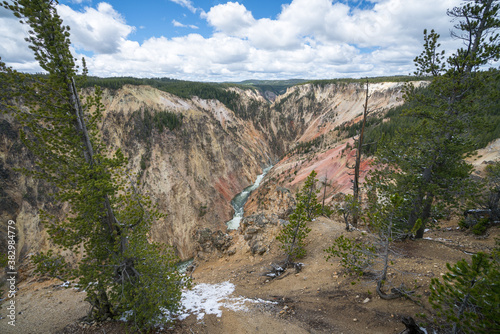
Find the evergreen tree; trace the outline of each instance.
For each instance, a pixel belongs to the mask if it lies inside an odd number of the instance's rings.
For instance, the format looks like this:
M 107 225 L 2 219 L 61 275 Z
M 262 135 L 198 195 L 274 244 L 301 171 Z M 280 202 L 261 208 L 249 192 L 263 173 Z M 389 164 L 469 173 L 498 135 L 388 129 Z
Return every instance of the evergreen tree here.
M 41 214 L 52 241 L 58 246 L 78 253 L 83 245 L 80 262 L 72 269 L 63 263 L 58 273 L 74 279 L 86 290 L 87 300 L 92 306 L 91 316 L 95 319 L 120 318 L 124 313 L 130 315 L 130 319 L 140 329 L 150 326 L 165 312 L 175 313 L 180 307 L 181 290 L 188 282 L 176 271 L 176 259 L 171 248 L 148 242 L 148 235 L 152 222 L 162 216 L 154 208 L 150 199 L 137 193 L 133 185 L 127 182 L 125 169 L 126 159 L 120 151 L 112 153 L 107 151 L 100 137 L 98 127 L 103 109 L 100 90 L 96 88 L 95 95 L 87 98 L 87 103 L 82 105 L 75 85 L 76 66 L 70 50 L 69 28 L 64 26 L 55 9 L 55 1 L 45 0 L 20 0 L 2 3 L 31 28 L 28 41 L 37 61 L 48 74 L 32 76 L 16 72 L 0 63 L 0 74 L 2 81 L 8 83 L 10 90 L 2 93 L 2 108 L 11 112 L 22 125 L 21 137 L 24 143 L 35 156 L 35 166 L 24 171 L 29 175 L 49 181 L 57 190 L 55 197 L 58 202 L 69 204 L 69 213 L 61 219 L 46 212 Z M 44 270 L 44 265 L 62 262 L 60 257 L 53 258 L 50 253 L 37 256 L 39 270 Z
M 337 214 L 343 218 L 346 227 L 346 231 L 351 231 L 350 227 L 349 218 L 350 216 L 359 215 L 360 209 L 359 201 L 356 200 L 353 195 L 347 194 L 349 195 L 345 195 L 342 202 L 335 205 L 335 210 Z
M 486 176 L 487 186 L 488 189 L 486 193 L 487 195 L 486 206 L 490 211 L 490 219 L 492 222 L 500 220 L 500 162 L 496 162 L 486 167 L 487 178 Z
M 498 259 L 489 259 L 485 253 L 479 253 L 472 256 L 471 264 L 464 260 L 459 261 L 453 266 L 447 264 L 448 272 L 443 277 L 443 282 L 436 278 L 432 279 L 431 288 L 431 293 L 429 300 L 433 307 L 438 310 L 438 315 L 446 322 L 452 325 L 451 332 L 455 334 L 460 333 L 500 333 L 500 320 L 498 316 L 498 307 L 500 303 L 500 269 Z
M 320 189 L 316 189 L 316 172 L 313 170 L 307 178 L 302 189 L 296 194 L 296 207 L 293 212 L 289 217 L 289 224 L 285 226 L 276 239 L 282 243 L 282 248 L 287 255 L 285 267 L 289 265 L 292 260 L 306 256 L 305 243 L 305 239 L 310 231 L 310 228 L 307 227 L 307 222 L 310 222 L 321 213 L 321 204 L 317 202 L 317 195 Z
M 500 26 L 498 18 L 499 4 L 497 0 L 469 0 L 461 7 L 454 8 L 447 13 L 457 22 L 453 35 L 464 41 L 465 47 L 459 49 L 452 55 L 445 59 L 444 52 L 439 51 L 439 35 L 433 31 L 424 31 L 425 42 L 422 54 L 415 59 L 417 70 L 416 74 L 430 76 L 431 82 L 424 92 L 419 92 L 411 86 L 407 87 L 405 97 L 413 106 L 406 114 L 416 119 L 412 125 L 400 131 L 388 141 L 382 142 L 377 152 L 377 161 L 381 168 L 371 176 L 371 186 L 378 191 L 381 196 L 387 198 L 392 194 L 398 193 L 406 200 L 403 204 L 406 208 L 401 219 L 406 222 L 407 229 L 413 231 L 417 238 L 421 238 L 434 213 L 439 212 L 439 208 L 456 205 L 456 200 L 468 187 L 468 178 L 472 169 L 463 159 L 467 153 L 475 148 L 469 138 L 474 128 L 480 126 L 484 108 L 477 103 L 477 97 L 487 90 L 483 89 L 496 74 L 480 73 L 480 68 L 491 60 L 500 58 L 499 34 L 495 32 Z
M 403 200 L 401 196 L 395 194 L 388 199 L 380 200 L 370 206 L 370 210 L 367 214 L 371 234 L 361 241 L 348 239 L 341 235 L 341 236 L 334 240 L 333 245 L 324 250 L 327 254 L 326 258 L 327 262 L 332 257 L 340 259 L 340 264 L 346 271 L 349 275 L 355 274 L 361 276 L 370 271 L 372 276 L 377 283 L 376 291 L 381 298 L 386 300 L 398 298 L 408 293 L 403 286 L 391 288 L 392 292 L 388 294 L 383 290 L 385 286 L 392 285 L 389 275 L 389 269 L 392 264 L 391 255 L 391 246 L 395 240 L 402 238 L 402 232 L 399 220 L 401 213 Z

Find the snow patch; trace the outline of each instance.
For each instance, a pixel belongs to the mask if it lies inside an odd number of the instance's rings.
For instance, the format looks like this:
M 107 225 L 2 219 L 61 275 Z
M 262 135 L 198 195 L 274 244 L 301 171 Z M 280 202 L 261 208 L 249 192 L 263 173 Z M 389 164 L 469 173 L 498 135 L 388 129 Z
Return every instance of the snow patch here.
M 70 287 L 71 283 L 72 282 L 66 281 L 59 286 L 62 287 L 66 288 Z
M 444 242 L 453 243 L 453 241 L 448 239 L 440 238 L 441 237 L 437 238 L 424 237 L 421 239 L 428 240 L 432 240 Z
M 185 309 L 185 313 L 179 315 L 178 319 L 183 320 L 191 314 L 196 315 L 198 320 L 202 320 L 206 314 L 214 314 L 218 317 L 222 317 L 222 307 L 234 311 L 247 311 L 246 303 L 268 303 L 275 304 L 275 302 L 266 301 L 261 299 L 250 299 L 242 297 L 229 297 L 235 291 L 235 285 L 228 281 L 216 284 L 199 284 L 190 290 L 185 291 L 182 293 L 181 302 Z
M 128 311 L 123 312 L 121 318 L 119 320 L 123 322 L 127 322 L 130 318 L 132 318 L 134 312 L 132 310 L 128 310 Z

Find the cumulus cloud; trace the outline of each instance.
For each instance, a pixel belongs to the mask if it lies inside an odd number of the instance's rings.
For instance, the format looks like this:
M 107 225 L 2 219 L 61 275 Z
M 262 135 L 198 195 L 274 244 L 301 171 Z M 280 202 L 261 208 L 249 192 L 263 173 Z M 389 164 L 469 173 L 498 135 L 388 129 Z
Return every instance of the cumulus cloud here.
M 62 4 L 58 9 L 66 24 L 71 26 L 72 42 L 79 51 L 91 51 L 95 54 L 86 60 L 92 75 L 154 77 L 165 76 L 188 80 L 209 81 L 240 80 L 251 78 L 262 79 L 272 79 L 298 77 L 307 78 L 358 77 L 382 75 L 409 74 L 414 70 L 412 59 L 422 51 L 422 32 L 424 28 L 434 29 L 442 35 L 442 44 L 451 50 L 461 43 L 448 38 L 451 26 L 445 10 L 460 4 L 460 0 L 383 0 L 371 1 L 371 6 L 351 5 L 352 1 L 310 0 L 294 0 L 283 6 L 277 16 L 257 19 L 242 3 L 232 1 L 214 6 L 206 13 L 195 8 L 191 0 L 169 0 L 198 13 L 214 31 L 207 38 L 199 34 L 189 34 L 180 37 L 170 38 L 159 36 L 149 38 L 141 44 L 128 38 L 134 30 L 112 6 L 103 2 L 94 7 L 87 7 L 82 11 L 75 11 Z M 0 56 L 9 55 L 12 63 L 17 56 L 20 64 L 28 64 L 28 53 L 13 41 L 19 40 L 19 33 L 23 28 L 15 28 L 6 23 L 0 8 Z M 172 20 L 172 24 L 176 27 L 195 29 L 199 27 Z
M 0 6 L 0 56 L 2 61 L 20 71 L 33 72 L 42 72 L 41 68 L 35 60 L 32 53 L 24 39 L 28 35 L 29 27 L 21 25 L 11 12 Z
M 121 43 L 125 40 L 127 36 L 135 30 L 135 28 L 126 24 L 125 19 L 117 12 L 113 8 L 110 4 L 103 2 L 98 4 L 96 9 L 90 7 L 86 7 L 83 12 L 76 11 L 65 5 L 59 5 L 57 9 L 59 14 L 63 18 L 64 24 L 71 26 L 71 35 L 72 43 L 78 48 L 97 53 L 104 53 L 111 54 L 117 52 Z
M 228 3 L 215 6 L 211 8 L 209 12 L 204 15 L 210 25 L 211 25 L 218 31 L 229 35 L 233 35 L 241 37 L 245 36 L 246 30 L 247 29 L 256 23 L 251 12 L 247 10 L 245 6 L 234 2 L 228 2 Z

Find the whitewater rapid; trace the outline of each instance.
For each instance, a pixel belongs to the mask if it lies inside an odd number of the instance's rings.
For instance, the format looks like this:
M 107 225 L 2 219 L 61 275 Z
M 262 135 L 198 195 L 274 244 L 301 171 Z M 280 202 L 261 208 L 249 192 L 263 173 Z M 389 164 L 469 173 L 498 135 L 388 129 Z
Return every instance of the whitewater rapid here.
M 232 219 L 226 223 L 229 230 L 237 229 L 239 226 L 242 219 L 244 215 L 244 206 L 250 195 L 253 190 L 257 189 L 261 182 L 264 178 L 267 173 L 272 167 L 271 165 L 263 170 L 262 174 L 258 175 L 254 184 L 246 188 L 240 193 L 234 197 L 231 203 L 235 212 Z

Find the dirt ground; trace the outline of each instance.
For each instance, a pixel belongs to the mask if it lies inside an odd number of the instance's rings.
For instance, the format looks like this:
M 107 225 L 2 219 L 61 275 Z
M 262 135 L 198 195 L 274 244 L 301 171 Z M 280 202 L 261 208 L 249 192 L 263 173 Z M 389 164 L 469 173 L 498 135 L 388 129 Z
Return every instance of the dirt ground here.
M 432 318 L 427 300 L 429 283 L 432 277 L 439 277 L 446 272 L 446 262 L 453 263 L 480 251 L 491 251 L 499 234 L 499 227 L 490 228 L 487 235 L 479 238 L 457 229 L 455 222 L 446 222 L 438 229 L 428 231 L 424 240 L 399 242 L 395 246 L 394 264 L 389 279 L 396 287 L 403 281 L 407 286 L 416 287 L 414 301 L 402 299 L 388 301 L 380 299 L 376 294 L 375 283 L 368 278 L 357 281 L 353 286 L 353 278 L 343 274 L 338 262 L 333 260 L 326 262 L 324 250 L 341 234 L 363 239 L 364 235 L 360 231 L 346 232 L 342 223 L 325 218 L 320 218 L 309 224 L 312 230 L 308 236 L 307 255 L 302 261 L 305 265 L 300 273 L 290 270 L 276 279 L 270 279 L 264 276 L 272 263 L 278 263 L 284 259 L 276 241 L 271 240 L 270 249 L 262 256 L 251 254 L 242 236 L 235 233 L 234 255 L 215 255 L 209 260 L 199 261 L 192 275 L 194 283 L 213 283 L 230 282 L 236 287 L 233 296 L 242 296 L 248 299 L 268 301 L 249 303 L 244 310 L 223 309 L 220 317 L 208 313 L 200 321 L 194 314 L 167 330 L 158 331 L 164 333 L 337 333 L 399 333 L 406 328 L 401 322 L 402 316 L 414 316 L 418 313 L 427 314 L 427 318 L 416 318 L 420 323 L 431 322 Z M 16 327 L 9 326 L 5 313 L 5 301 L 1 310 L 0 333 L 122 333 L 127 331 L 122 323 L 110 321 L 99 325 L 86 323 L 81 320 L 89 310 L 88 304 L 84 301 L 85 293 L 74 289 L 61 287 L 61 282 L 56 280 L 41 280 L 32 278 L 19 284 L 19 289 L 16 299 Z M 422 306 L 417 305 L 416 301 L 422 302 Z

